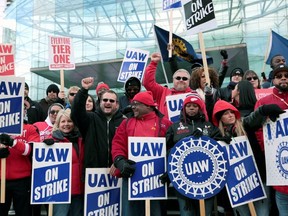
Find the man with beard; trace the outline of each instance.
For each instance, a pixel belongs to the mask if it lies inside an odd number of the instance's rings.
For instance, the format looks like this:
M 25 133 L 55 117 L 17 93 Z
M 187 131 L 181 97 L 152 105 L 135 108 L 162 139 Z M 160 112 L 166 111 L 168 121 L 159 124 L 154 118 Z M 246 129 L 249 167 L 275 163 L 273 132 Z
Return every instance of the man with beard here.
M 154 102 L 151 91 L 141 92 L 135 95 L 131 103 L 134 116 L 122 122 L 117 130 L 113 139 L 112 150 L 112 155 L 115 167 L 117 167 L 117 170 L 111 169 L 110 174 L 122 177 L 122 215 L 129 216 L 140 215 L 144 215 L 145 209 L 145 201 L 143 200 L 132 201 L 128 200 L 128 179 L 134 174 L 135 168 L 135 162 L 128 159 L 128 137 L 165 137 L 166 132 L 171 123 L 171 122 L 162 115 L 157 109 L 157 104 Z M 151 203 L 151 213 L 146 212 L 146 214 L 161 216 L 162 215 L 167 215 L 165 207 L 165 201 L 164 203 L 158 200 L 153 200 Z
M 255 105 L 255 110 L 259 107 L 263 105 L 271 104 L 275 104 L 279 106 L 282 110 L 284 110 L 288 109 L 288 68 L 285 64 L 281 64 L 274 68 L 273 72 L 272 81 L 275 87 L 273 89 L 273 93 L 262 98 L 257 101 Z M 275 190 L 275 194 L 276 202 L 280 215 L 287 215 L 288 213 L 288 208 L 287 210 L 288 202 L 288 186 L 272 186 Z M 261 127 L 256 133 L 257 138 L 261 148 L 264 152 L 264 148 L 263 131 Z M 268 110 L 263 113 L 265 113 L 272 112 Z M 273 204 L 273 199 L 272 202 Z
M 170 89 L 161 85 L 156 82 L 156 77 L 155 77 L 157 66 L 161 59 L 161 57 L 160 53 L 153 53 L 151 56 L 151 61 L 149 65 L 147 67 L 144 76 L 143 81 L 143 85 L 146 89 L 147 91 L 151 91 L 153 94 L 154 99 L 158 105 L 159 111 L 165 115 L 168 119 L 168 113 L 166 100 L 166 96 L 192 92 L 191 88 L 189 87 L 190 75 L 188 71 L 184 69 L 178 69 L 173 75 L 173 88 Z
M 111 148 L 112 140 L 114 136 L 116 129 L 120 124 L 124 118 L 119 110 L 118 96 L 114 91 L 110 90 L 104 91 L 101 97 L 100 102 L 99 108 L 94 112 L 87 112 L 85 107 L 89 89 L 94 83 L 94 78 L 88 77 L 81 80 L 82 87 L 75 96 L 74 101 L 71 112 L 71 117 L 76 126 L 78 127 L 81 133 L 85 143 L 84 162 L 84 168 L 107 168 L 112 165 Z

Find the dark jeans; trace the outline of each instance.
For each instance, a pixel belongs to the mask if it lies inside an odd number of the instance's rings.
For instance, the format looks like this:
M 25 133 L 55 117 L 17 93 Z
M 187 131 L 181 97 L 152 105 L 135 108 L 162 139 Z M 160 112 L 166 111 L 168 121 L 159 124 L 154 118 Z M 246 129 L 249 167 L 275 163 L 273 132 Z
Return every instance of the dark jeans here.
M 3 216 L 8 216 L 8 213 L 11 205 L 12 199 L 15 212 L 17 216 L 31 216 L 32 212 L 30 202 L 30 194 L 31 182 L 31 178 L 25 178 L 23 179 L 7 181 L 6 181 L 5 202 L 6 203 L 0 203 L 0 215 Z

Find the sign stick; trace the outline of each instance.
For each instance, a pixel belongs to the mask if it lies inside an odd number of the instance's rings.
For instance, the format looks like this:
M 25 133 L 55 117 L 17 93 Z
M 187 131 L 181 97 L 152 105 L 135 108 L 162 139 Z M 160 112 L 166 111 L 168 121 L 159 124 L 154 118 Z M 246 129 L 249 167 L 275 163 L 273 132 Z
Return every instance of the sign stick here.
M 206 85 L 207 83 L 209 87 L 210 85 L 210 79 L 208 69 L 207 59 L 206 57 L 205 46 L 204 42 L 203 33 L 201 32 L 199 32 L 198 35 L 200 46 L 202 58 L 204 69 L 205 76 L 206 80 Z
M 173 43 L 172 45 L 173 33 L 173 10 L 170 10 L 169 25 L 170 28 L 168 29 L 170 30 L 169 33 L 169 44 L 170 44 L 169 48 L 168 52 L 169 50 L 169 58 L 173 57 L 172 56 L 172 54 L 173 48 L 172 50 Z
M 64 91 L 64 71 L 62 68 L 60 71 L 60 81 L 61 87 L 61 91 Z
M 257 216 L 257 215 L 253 202 L 249 202 L 248 205 L 251 215 L 252 216 Z
M 5 203 L 5 196 L 6 180 L 6 158 L 2 158 L 1 161 L 1 199 L 0 203 Z
M 150 200 L 145 200 L 145 216 L 150 216 Z
M 205 200 L 204 199 L 200 199 L 199 201 L 200 207 L 200 216 L 205 216 L 206 215 L 205 208 Z
M 49 204 L 48 207 L 48 216 L 53 216 L 53 204 Z

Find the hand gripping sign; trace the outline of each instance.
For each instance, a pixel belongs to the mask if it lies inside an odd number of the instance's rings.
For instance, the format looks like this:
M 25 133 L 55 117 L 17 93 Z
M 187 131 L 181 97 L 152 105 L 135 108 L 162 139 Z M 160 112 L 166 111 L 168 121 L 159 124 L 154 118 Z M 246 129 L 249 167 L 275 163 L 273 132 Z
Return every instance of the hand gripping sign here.
M 215 196 L 224 186 L 226 182 L 228 161 L 227 155 L 221 145 L 211 138 L 203 136 L 198 139 L 192 136 L 179 140 L 172 149 L 168 157 L 168 174 L 172 184 L 177 191 L 188 198 L 195 199 L 206 199 Z

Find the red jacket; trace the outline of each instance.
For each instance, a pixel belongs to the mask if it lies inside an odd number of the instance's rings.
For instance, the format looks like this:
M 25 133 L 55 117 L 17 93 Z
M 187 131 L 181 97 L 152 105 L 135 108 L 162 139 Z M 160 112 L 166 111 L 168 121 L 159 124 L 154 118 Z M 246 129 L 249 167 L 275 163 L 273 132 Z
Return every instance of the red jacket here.
M 30 124 L 24 124 L 23 127 L 23 131 L 22 135 L 13 137 L 17 142 L 12 146 L 14 147 L 9 147 L 10 155 L 7 157 L 6 162 L 6 179 L 9 180 L 14 180 L 29 177 L 31 177 L 32 167 L 31 159 L 29 156 L 32 150 L 32 147 L 28 144 L 31 142 L 38 142 L 40 141 L 40 137 L 36 127 Z
M 189 87 L 184 91 L 178 91 L 173 88 L 170 89 L 166 87 L 162 86 L 156 82 L 156 80 L 155 76 L 157 67 L 157 63 L 153 61 L 151 61 L 147 68 L 146 68 L 143 80 L 143 86 L 145 87 L 147 91 L 151 91 L 153 93 L 153 97 L 158 105 L 158 110 L 162 113 L 168 118 L 168 113 L 166 101 L 166 96 L 180 94 L 186 93 L 193 92 Z
M 151 112 L 138 119 L 133 117 L 123 121 L 117 129 L 112 142 L 112 157 L 114 161 L 117 156 L 123 156 L 128 159 L 128 136 L 138 137 L 142 136 L 147 137 L 165 137 L 166 132 L 168 128 L 172 123 L 168 119 L 157 116 L 155 112 Z
M 84 146 L 83 141 L 81 137 L 79 137 L 78 140 L 78 150 L 73 146 L 76 145 L 72 143 L 72 192 L 71 190 L 72 195 L 75 195 L 84 194 L 84 182 L 81 180 L 83 168 L 84 158 Z M 53 132 L 52 136 L 55 141 L 60 142 L 71 142 L 65 137 L 60 137 L 54 133 Z
M 285 93 L 279 92 L 279 90 L 278 89 L 274 87 L 273 89 L 273 93 L 272 94 L 262 98 L 257 101 L 255 105 L 255 109 L 256 109 L 260 106 L 267 104 L 277 104 L 282 110 L 288 109 L 288 105 L 286 104 L 287 102 L 288 104 L 288 92 L 283 92 Z M 263 130 L 261 127 L 256 133 L 257 138 L 258 142 L 259 143 L 262 150 L 264 151 L 264 145 Z M 283 193 L 288 194 L 288 186 L 273 186 L 274 189 L 278 191 Z M 284 100 L 286 103 L 284 103 L 281 99 L 285 99 Z
M 50 121 L 49 123 L 46 118 L 46 120 L 45 121 L 39 122 L 34 123 L 33 125 L 37 127 L 39 131 L 40 135 L 40 140 L 41 142 L 46 139 L 50 137 L 51 137 L 53 127 Z

